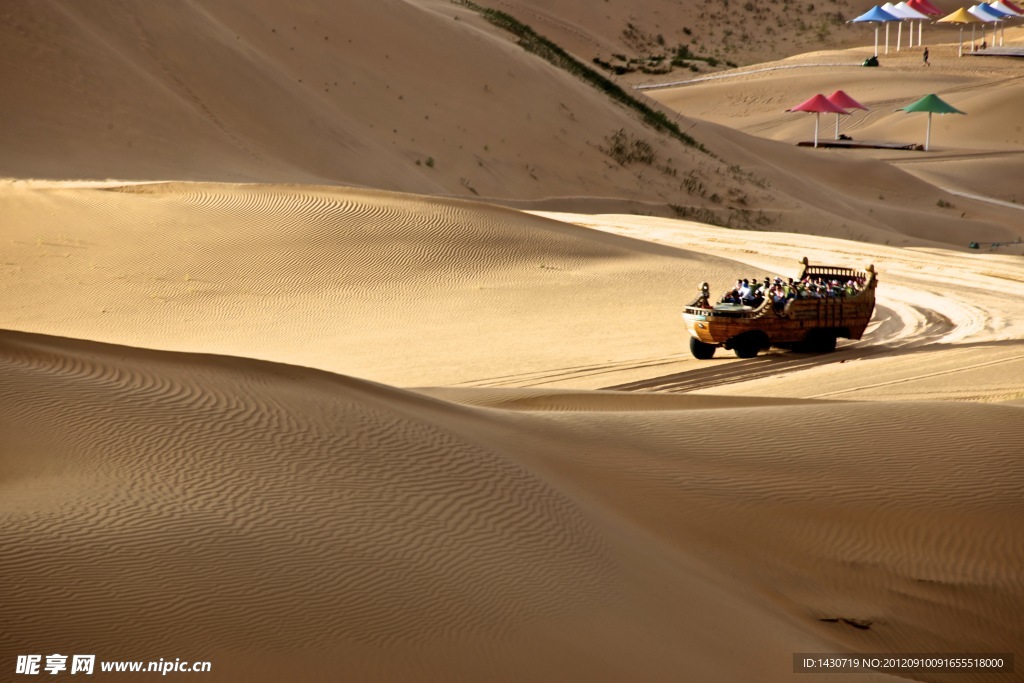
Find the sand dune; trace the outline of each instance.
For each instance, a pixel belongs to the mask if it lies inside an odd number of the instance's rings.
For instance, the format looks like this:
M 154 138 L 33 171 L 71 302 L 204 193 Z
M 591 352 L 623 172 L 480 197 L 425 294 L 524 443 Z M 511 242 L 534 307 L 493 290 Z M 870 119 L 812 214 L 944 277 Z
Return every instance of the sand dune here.
M 1011 650 L 1020 641 L 1017 620 L 1024 598 L 1018 567 L 1023 537 L 1018 495 L 1024 474 L 1014 445 L 1023 439 L 1018 408 L 979 405 L 818 403 L 733 405 L 711 400 L 606 395 L 630 410 L 595 411 L 594 399 L 549 392 L 543 412 L 470 407 L 302 368 L 232 358 L 162 353 L 36 335 L 2 334 L 4 430 L 16 438 L 4 446 L 3 514 L 8 586 L 4 620 L 19 627 L 3 644 L 11 656 L 44 641 L 108 652 L 172 652 L 215 662 L 218 680 L 273 680 L 299 661 L 310 680 L 330 677 L 487 679 L 560 678 L 678 680 L 680 670 L 716 679 L 789 680 L 792 652 L 841 648 Z M 41 605 L 37 596 L 56 594 L 63 600 Z M 781 449 L 775 428 L 789 434 Z M 983 452 L 964 448 L 983 439 Z
M 884 73 L 850 66 L 837 84 L 833 68 L 742 77 L 652 94 L 669 107 L 668 116 L 705 148 L 703 152 L 642 124 L 640 117 L 596 89 L 517 46 L 513 37 L 464 7 L 438 2 L 314 3 L 298 16 L 273 5 L 225 3 L 191 5 L 179 11 L 145 2 L 98 2 L 88 8 L 58 0 L 7 6 L 0 24 L 10 80 L 7 125 L 0 132 L 0 175 L 17 178 L 158 180 L 338 184 L 494 201 L 526 208 L 614 213 L 633 212 L 697 219 L 731 227 L 835 234 L 883 242 L 892 229 L 917 240 L 933 239 L 921 225 L 944 224 L 934 239 L 948 243 L 952 217 L 935 204 L 946 192 L 920 185 L 913 194 L 926 194 L 911 216 L 869 204 L 820 201 L 883 174 L 899 185 L 917 181 L 880 164 L 851 171 L 844 158 L 792 149 L 790 143 L 810 134 L 810 119 L 781 113 L 821 87 L 844 88 L 881 110 L 907 95 L 973 88 L 967 122 L 938 121 L 934 144 L 944 151 L 989 150 L 1024 144 L 1012 123 L 1021 71 L 1017 62 L 945 59 L 925 74 L 914 55 L 888 57 Z M 856 133 L 920 140 L 924 122 L 905 115 L 878 116 L 855 117 Z M 968 213 L 1001 240 L 1019 221 L 1015 211 L 981 205 Z M 601 44 L 624 16 L 610 9 L 610 19 L 584 21 L 571 33 Z M 620 131 L 626 144 L 650 145 L 650 161 L 624 163 L 611 152 Z M 660 24 L 693 15 L 673 2 L 648 18 Z M 797 26 L 783 22 L 776 36 L 804 40 Z M 821 183 L 791 182 L 813 164 Z M 565 28 L 565 7 L 539 13 Z M 831 56 L 857 65 L 861 48 Z M 763 145 L 748 134 L 785 141 L 786 145 Z M 838 44 L 857 34 L 844 25 Z M 659 105 L 641 92 L 629 90 L 647 104 Z M 848 233 L 834 233 L 829 225 L 847 225 Z M 526 2 L 501 7 L 527 11 Z M 576 52 L 576 58 L 590 64 L 588 53 Z M 40 90 L 39 82 L 61 85 Z
M 138 185 L 104 189 L 12 189 L 4 194 L 5 212 L 13 229 L 2 317 L 20 329 L 176 350 L 209 351 L 287 361 L 394 383 L 441 384 L 569 365 L 595 365 L 612 361 L 603 345 L 613 340 L 627 359 L 651 359 L 651 325 L 667 340 L 679 335 L 675 313 L 683 288 L 708 273 L 725 279 L 735 264 L 490 206 L 376 192 L 321 188 L 183 185 Z M 476 331 L 463 339 L 451 340 L 452 326 Z M 626 285 L 632 304 L 624 309 L 618 302 Z M 573 350 L 568 354 L 550 339 L 565 339 Z
M 530 215 L 487 205 L 378 192 L 312 187 L 145 184 L 103 188 L 35 187 L 11 184 L 2 195 L 12 229 L 1 313 L 17 329 L 170 350 L 207 351 L 293 363 L 400 385 L 559 386 L 600 389 L 692 369 L 677 312 L 702 280 L 723 291 L 739 274 L 794 274 L 797 257 L 862 266 L 875 262 L 884 276 L 878 297 L 880 320 L 864 347 L 997 342 L 1021 339 L 1022 284 L 1013 244 L 1005 254 L 918 250 L 787 233 L 742 233 L 689 222 L 631 216 Z M 992 238 L 976 224 L 961 240 Z M 908 213 L 907 200 L 891 196 L 892 211 Z
M 5 5 L 0 31 L 7 68 L 8 122 L 0 133 L 0 175 L 18 178 L 254 181 L 267 182 L 338 183 L 420 193 L 540 200 L 556 195 L 611 197 L 629 205 L 658 204 L 664 214 L 668 196 L 679 192 L 679 181 L 666 172 L 638 178 L 600 150 L 618 130 L 651 144 L 663 165 L 705 176 L 698 163 L 725 167 L 718 160 L 643 126 L 638 118 L 594 89 L 516 46 L 511 35 L 486 23 L 473 12 L 446 2 L 311 2 L 300 13 L 273 2 L 219 2 L 173 7 L 142 1 L 94 3 L 87 8 L 75 2 L 46 0 Z M 40 90 L 39 83 L 59 85 Z
M 0 334 L 3 485 L 4 574 L 10 587 L 3 621 L 20 625 L 4 643 L 10 658 L 44 640 L 111 658 L 178 656 L 215 662 L 218 680 L 279 680 L 299 666 L 308 679 L 678 680 L 680 670 L 707 680 L 789 680 L 794 651 L 1011 651 L 1020 641 L 1020 504 L 1021 287 L 1018 256 L 881 246 L 800 234 L 744 232 L 652 217 L 531 214 L 459 201 L 336 188 L 162 184 L 77 187 L 14 183 L 4 189 L 5 211 L 16 231 L 6 255 L 3 316 L 26 331 Z M 749 361 L 688 359 L 676 312 L 702 278 L 723 289 L 739 271 L 793 273 L 796 252 L 816 260 L 879 266 L 878 317 L 865 339 L 826 357 L 774 352 Z M 323 371 L 348 368 L 394 383 L 443 385 L 415 393 Z M 236 357 L 174 353 L 137 347 L 278 358 L 323 370 Z M 38 594 L 65 595 L 58 608 L 40 608 Z M 67 339 L 69 333 L 133 346 Z
M 791 681 L 794 652 L 1015 652 L 1024 641 L 1024 504 L 1024 300 L 1019 59 L 955 57 L 957 31 L 928 28 L 933 67 L 923 67 L 917 50 L 884 55 L 879 69 L 860 68 L 871 31 L 840 23 L 860 9 L 844 2 L 804 9 L 797 22 L 785 3 L 724 8 L 696 2 L 590 3 L 489 2 L 552 37 L 582 61 L 644 57 L 685 43 L 699 55 L 766 63 L 728 70 L 708 64 L 616 78 L 622 87 L 717 72 L 712 80 L 635 93 L 697 139 L 696 148 L 645 127 L 637 114 L 523 48 L 471 9 L 442 0 L 280 3 L 41 0 L 0 6 L 0 58 L 6 79 L 0 167 L 0 641 L 4 666 L 23 653 L 96 653 L 101 660 L 208 660 L 214 681 Z M 691 358 L 679 313 L 706 281 L 717 295 L 741 277 L 794 276 L 804 255 L 813 262 L 879 270 L 876 313 L 863 339 L 822 355 L 773 350 L 743 361 L 722 350 L 707 362 Z M 783 109 L 840 87 L 872 108 L 843 123 L 857 140 L 922 141 L 925 120 L 891 110 L 932 91 L 969 113 L 935 120 L 932 151 L 804 149 L 813 121 Z M 1019 681 L 1019 673 L 854 674 L 849 680 Z M 653 152 L 644 162 L 615 157 L 614 141 Z

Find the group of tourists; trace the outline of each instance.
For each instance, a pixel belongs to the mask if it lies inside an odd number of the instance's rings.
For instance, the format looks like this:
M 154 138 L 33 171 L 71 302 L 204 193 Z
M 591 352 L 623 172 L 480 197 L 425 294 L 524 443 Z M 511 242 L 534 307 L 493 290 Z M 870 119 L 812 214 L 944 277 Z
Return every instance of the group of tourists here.
M 853 296 L 860 292 L 865 284 L 862 277 L 851 278 L 843 282 L 837 279 L 827 280 L 823 278 L 808 276 L 799 281 L 789 278 L 787 282 L 778 277 L 773 280 L 769 277 L 762 279 L 738 279 L 734 288 L 726 292 L 719 303 L 743 305 L 757 308 L 767 299 L 771 301 L 776 312 L 782 312 L 787 302 L 794 299 L 836 298 Z

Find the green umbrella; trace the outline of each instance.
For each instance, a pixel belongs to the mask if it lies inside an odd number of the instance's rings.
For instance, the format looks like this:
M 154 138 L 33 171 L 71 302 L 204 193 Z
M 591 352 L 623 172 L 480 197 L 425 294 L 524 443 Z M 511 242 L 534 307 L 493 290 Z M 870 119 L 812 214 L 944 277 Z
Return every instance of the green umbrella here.
M 928 120 L 925 147 L 926 152 L 929 148 L 930 138 L 931 118 L 933 113 L 944 114 L 965 114 L 965 112 L 958 110 L 934 94 L 929 94 L 917 101 L 894 111 L 915 112 L 928 112 Z

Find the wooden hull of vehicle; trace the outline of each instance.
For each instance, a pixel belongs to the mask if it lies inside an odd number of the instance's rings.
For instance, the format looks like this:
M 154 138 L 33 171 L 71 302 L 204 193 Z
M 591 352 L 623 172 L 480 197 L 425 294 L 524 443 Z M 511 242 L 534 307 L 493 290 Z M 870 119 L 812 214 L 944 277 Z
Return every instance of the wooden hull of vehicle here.
M 809 331 L 826 329 L 835 331 L 838 337 L 860 340 L 871 318 L 874 306 L 873 300 L 857 300 L 861 297 L 795 300 L 790 302 L 784 314 L 778 316 L 768 304 L 766 311 L 760 311 L 761 315 L 735 316 L 725 312 L 687 307 L 683 316 L 688 332 L 694 337 L 705 343 L 720 345 L 744 333 L 758 331 L 765 333 L 773 345 L 781 343 L 797 343 L 803 341 Z
M 877 280 L 872 266 L 863 273 L 844 268 L 806 265 L 800 279 L 806 275 L 827 277 L 831 279 L 855 277 L 861 278 L 864 283 L 863 289 L 855 295 L 844 297 L 795 299 L 788 302 L 782 311 L 777 312 L 768 300 L 757 308 L 724 306 L 710 308 L 705 295 L 685 308 L 682 316 L 689 334 L 703 343 L 730 348 L 741 345 L 745 340 L 762 348 L 773 346 L 792 346 L 804 343 L 817 334 L 857 340 L 861 338 L 873 315 Z

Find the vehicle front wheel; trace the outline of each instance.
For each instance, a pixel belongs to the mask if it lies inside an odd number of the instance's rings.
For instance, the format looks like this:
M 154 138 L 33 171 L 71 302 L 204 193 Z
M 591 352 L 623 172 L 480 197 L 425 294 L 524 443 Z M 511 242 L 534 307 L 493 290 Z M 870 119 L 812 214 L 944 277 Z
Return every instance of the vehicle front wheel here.
M 702 360 L 711 359 L 715 353 L 716 345 L 705 343 L 691 336 L 690 341 L 690 350 L 692 355 L 696 358 Z

